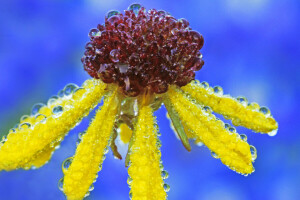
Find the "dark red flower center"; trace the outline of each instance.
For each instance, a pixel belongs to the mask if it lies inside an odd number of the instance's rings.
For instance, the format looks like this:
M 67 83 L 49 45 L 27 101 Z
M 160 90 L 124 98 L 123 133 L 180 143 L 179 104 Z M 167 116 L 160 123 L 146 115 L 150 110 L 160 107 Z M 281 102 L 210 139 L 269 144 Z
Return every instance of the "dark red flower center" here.
M 86 50 L 82 59 L 84 65 L 84 69 L 93 77 L 101 80 L 106 83 L 117 83 L 122 89 L 125 95 L 130 96 L 137 96 L 147 89 L 155 93 L 163 93 L 167 91 L 170 84 L 175 84 L 182 87 L 195 78 L 195 72 L 201 69 L 204 63 L 202 59 L 202 54 L 198 51 L 202 48 L 204 41 L 202 35 L 189 27 L 189 22 L 185 19 L 176 19 L 165 11 L 152 9 L 146 11 L 145 8 L 138 4 L 132 4 L 124 14 L 117 11 L 110 11 L 105 18 L 105 24 L 97 26 L 97 29 L 92 29 L 89 34 L 91 40 L 86 45 Z

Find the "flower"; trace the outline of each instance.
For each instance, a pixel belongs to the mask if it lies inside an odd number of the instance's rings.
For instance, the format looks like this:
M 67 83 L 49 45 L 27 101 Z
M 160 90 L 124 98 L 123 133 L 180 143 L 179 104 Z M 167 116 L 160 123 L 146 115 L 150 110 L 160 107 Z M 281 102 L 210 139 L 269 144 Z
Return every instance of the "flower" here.
M 94 189 L 93 185 L 109 147 L 117 158 L 122 159 L 115 142 L 118 135 L 124 143 L 128 143 L 128 152 L 125 160 L 129 175 L 128 182 L 131 188 L 130 197 L 135 200 L 160 199 L 166 199 L 169 186 L 163 182 L 169 175 L 163 168 L 161 160 L 159 133 L 153 112 L 160 108 L 162 104 L 166 107 L 171 126 L 186 149 L 191 150 L 190 140 L 203 144 L 211 150 L 213 157 L 218 158 L 231 169 L 241 174 L 248 175 L 254 171 L 253 163 L 256 158 L 256 149 L 247 143 L 247 137 L 237 133 L 235 128 L 216 118 L 212 111 L 221 114 L 232 121 L 233 125 L 246 127 L 256 132 L 267 133 L 271 135 L 275 135 L 279 126 L 266 107 L 261 107 L 256 103 L 248 103 L 244 97 L 233 98 L 228 95 L 224 95 L 221 86 L 211 87 L 205 82 L 194 81 L 195 72 L 201 69 L 204 63 L 202 55 L 199 51 L 203 45 L 203 38 L 201 34 L 191 29 L 187 20 L 183 19 L 176 19 L 166 12 L 153 9 L 147 11 L 138 4 L 132 4 L 124 14 L 115 11 L 109 12 L 105 19 L 105 24 L 91 30 L 89 35 L 91 40 L 86 46 L 85 54 L 82 60 L 85 69 L 93 78 L 85 81 L 80 88 L 74 84 L 69 84 L 55 96 L 50 98 L 47 104 L 36 104 L 33 108 L 31 114 L 22 116 L 19 125 L 9 131 L 7 138 L 3 138 L 0 144 L 0 170 L 6 170 L 39 168 L 49 161 L 53 152 L 59 147 L 60 143 L 67 133 L 73 128 L 93 109 L 104 99 L 103 106 L 98 111 L 86 132 L 79 135 L 80 141 L 74 156 L 65 160 L 62 167 L 65 176 L 59 182 L 59 187 L 70 200 L 82 199 Z

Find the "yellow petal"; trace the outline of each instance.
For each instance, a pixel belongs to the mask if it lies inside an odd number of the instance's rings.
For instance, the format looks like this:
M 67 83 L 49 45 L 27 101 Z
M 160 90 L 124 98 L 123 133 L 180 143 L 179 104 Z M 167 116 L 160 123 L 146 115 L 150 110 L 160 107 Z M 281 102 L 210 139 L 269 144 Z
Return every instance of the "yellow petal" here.
M 45 164 L 51 159 L 52 155 L 55 150 L 58 145 L 59 147 L 60 141 L 53 144 L 49 145 L 46 147 L 39 153 L 37 153 L 31 161 L 27 163 L 23 166 L 21 166 L 21 168 L 28 169 L 32 168 L 32 167 L 36 168 L 40 168 L 41 167 Z
M 208 111 L 208 112 L 203 109 L 203 106 L 198 105 L 192 102 L 182 93 L 180 89 L 173 87 L 171 87 L 167 95 L 183 123 L 187 128 L 191 130 L 189 135 L 193 135 L 194 139 L 202 142 L 214 153 L 220 158 L 223 163 L 232 169 L 240 173 L 244 174 L 248 174 L 254 171 L 252 164 L 252 157 L 249 144 L 241 139 L 238 134 L 230 132 L 229 130 L 224 127 L 224 123 L 220 120 L 216 119 L 216 117 Z
M 119 128 L 120 130 L 120 137 L 121 141 L 125 143 L 126 144 L 130 141 L 132 134 L 132 130 L 124 123 L 122 123 Z
M 182 90 L 188 94 L 199 103 L 211 107 L 214 112 L 224 115 L 225 118 L 229 118 L 235 126 L 243 126 L 250 129 L 254 130 L 256 132 L 275 134 L 273 132 L 278 130 L 278 124 L 270 114 L 271 113 L 264 114 L 261 112 L 259 112 L 259 106 L 256 104 L 248 104 L 244 101 L 241 102 L 235 99 L 228 95 L 223 95 L 222 88 L 218 87 L 214 89 L 220 91 L 215 93 L 213 88 L 209 87 L 205 81 L 202 85 L 196 81 L 182 87 Z
M 132 200 L 162 200 L 166 199 L 167 195 L 164 189 L 163 184 L 164 186 L 163 180 L 161 176 L 160 164 L 161 154 L 159 148 L 159 141 L 157 137 L 157 131 L 155 119 L 153 115 L 153 109 L 149 106 L 142 106 L 139 113 L 137 123 L 135 127 L 132 144 L 130 150 L 130 165 L 128 171 L 129 175 L 132 180 L 130 184 L 131 188 Z
M 72 99 L 66 98 L 62 98 L 58 100 L 58 105 L 56 105 L 57 110 L 56 114 L 50 114 L 52 110 L 46 106 L 41 109 L 35 116 L 37 121 L 34 121 L 33 116 L 27 119 L 34 123 L 29 127 L 29 123 L 22 123 L 16 132 L 8 134 L 7 140 L 0 150 L 0 170 L 11 170 L 30 165 L 29 162 L 34 162 L 37 156 L 43 152 L 41 151 L 52 151 L 46 147 L 51 148 L 50 145 L 59 141 L 85 116 L 89 113 L 90 110 L 98 104 L 105 92 L 106 84 L 103 83 L 97 80 L 88 80 L 83 85 L 84 89 L 80 90 L 73 95 Z M 48 118 L 45 120 L 41 120 L 43 114 Z M 64 112 L 58 112 L 62 108 Z
M 97 174 L 101 169 L 102 163 L 109 144 L 109 140 L 111 136 L 115 121 L 116 116 L 118 109 L 118 103 L 116 99 L 116 91 L 110 95 L 106 98 L 102 107 L 97 113 L 93 121 L 82 138 L 82 140 L 78 146 L 71 165 L 70 165 L 69 169 L 65 171 L 64 181 L 63 186 L 63 190 L 69 200 L 81 200 L 88 193 L 89 189 L 93 182 L 96 178 Z

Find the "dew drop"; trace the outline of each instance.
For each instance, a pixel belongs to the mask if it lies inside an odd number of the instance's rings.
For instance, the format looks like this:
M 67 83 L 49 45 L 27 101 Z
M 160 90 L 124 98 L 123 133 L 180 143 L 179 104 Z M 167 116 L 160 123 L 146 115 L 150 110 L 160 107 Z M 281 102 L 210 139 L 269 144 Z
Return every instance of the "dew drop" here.
M 160 170 L 163 171 L 164 167 L 162 163 L 162 161 L 159 165 Z
M 238 97 L 236 98 L 238 102 L 239 102 L 244 106 L 246 106 L 248 104 L 248 100 L 244 97 Z
M 212 111 L 212 110 L 209 106 L 205 106 L 204 105 L 203 110 L 205 110 L 205 112 L 207 112 L 211 113 Z
M 175 28 L 171 30 L 172 35 L 176 35 L 177 34 L 179 30 L 176 28 Z
M 251 145 L 250 146 L 250 150 L 252 158 L 252 161 L 255 161 L 257 157 L 257 152 L 255 147 Z
M 7 136 L 5 135 L 4 135 L 1 140 L 0 143 L 4 144 L 7 140 Z
M 15 128 L 13 128 L 9 130 L 9 134 L 12 133 L 16 133 L 16 132 Z
M 63 188 L 64 178 L 61 178 L 58 182 L 58 187 L 60 191 L 63 191 Z
M 76 146 L 77 146 L 81 143 L 82 139 L 78 138 L 76 142 Z
M 77 94 L 81 92 L 82 90 L 83 92 L 85 88 L 81 87 L 79 87 L 75 89 L 73 93 L 73 94 Z
M 140 10 L 142 6 L 140 4 L 134 3 L 135 4 L 131 4 L 128 8 L 128 10 L 132 10 L 135 14 L 136 15 L 138 15 L 139 11 Z
M 94 190 L 94 185 L 92 184 L 89 188 L 89 192 L 90 192 Z
M 209 87 L 209 84 L 207 82 L 203 81 L 202 83 L 201 81 L 201 86 L 206 89 L 210 88 Z
M 76 84 L 71 83 L 67 85 L 66 85 L 64 89 L 64 95 L 67 96 L 71 96 L 78 87 Z
M 86 132 L 81 132 L 78 134 L 78 137 L 81 141 L 82 139 L 82 138 L 85 133 Z
M 47 105 L 49 107 L 55 104 L 57 100 L 58 99 L 52 97 L 48 100 Z
M 24 115 L 20 118 L 20 122 L 24 121 L 25 120 L 29 117 L 28 115 Z
M 129 198 L 132 199 L 132 192 L 130 190 L 129 194 Z
M 45 106 L 45 104 L 39 103 L 35 104 L 32 108 L 31 115 L 35 115 L 39 113 L 40 109 Z
M 105 147 L 104 150 L 104 152 L 102 153 L 107 154 L 109 152 L 109 148 Z M 104 159 L 105 159 L 105 158 L 104 157 Z
M 21 124 L 20 123 L 19 128 L 20 130 L 30 128 L 31 126 L 31 124 L 26 122 Z
M 164 169 L 161 173 L 162 179 L 167 179 L 169 176 L 168 172 L 165 170 Z
M 169 185 L 165 183 L 163 186 L 165 192 L 169 192 L 170 190 L 170 186 Z
M 63 161 L 62 167 L 62 171 L 65 173 L 71 165 L 72 161 L 73 161 L 73 157 L 70 157 L 66 159 Z
M 91 29 L 89 33 L 89 37 L 92 38 L 97 36 L 101 36 L 101 32 L 97 29 Z
M 62 98 L 63 96 L 64 98 L 64 90 L 63 89 L 59 91 L 57 96 Z
M 199 147 L 205 145 L 201 142 L 196 142 L 196 145 L 199 146 Z
M 162 145 L 161 141 L 159 140 L 157 140 L 156 144 L 157 148 L 160 148 Z
M 131 185 L 132 181 L 132 178 L 129 176 L 128 175 L 127 181 L 128 185 Z
M 253 103 L 249 103 L 248 105 L 251 109 L 255 110 L 259 110 L 260 107 L 259 104 L 255 103 L 257 102 L 251 102 Z
M 121 12 L 114 10 L 109 11 L 106 15 L 107 18 L 109 18 L 113 16 L 121 14 L 119 13 Z
M 55 106 L 52 111 L 52 113 L 56 116 L 54 117 L 58 117 L 62 115 L 63 111 L 63 107 L 59 105 L 57 106 Z
M 46 121 L 47 118 L 46 115 L 42 114 L 38 114 L 37 116 L 36 114 L 35 121 L 38 122 L 42 122 L 42 123 Z
M 218 86 L 215 86 L 213 89 L 215 94 L 219 95 L 223 95 L 223 91 L 222 87 Z
M 114 49 L 110 51 L 110 57 L 112 61 L 116 63 L 119 62 L 119 58 L 120 54 L 118 49 Z
M 230 124 L 226 123 L 224 125 L 225 129 L 228 129 L 228 131 L 231 126 Z
M 270 110 L 266 107 L 261 107 L 259 110 L 260 112 L 267 116 L 270 116 Z
M 244 141 L 246 142 L 247 140 L 247 136 L 244 134 L 240 134 L 240 138 Z
M 228 130 L 233 133 L 236 133 L 236 129 L 234 127 L 230 127 Z
M 274 130 L 268 133 L 269 136 L 275 136 L 277 134 L 278 130 L 277 128 L 276 130 Z
M 87 192 L 84 197 L 84 198 L 89 196 L 90 194 L 90 192 Z
M 218 158 L 220 157 L 214 152 L 212 150 L 211 153 L 212 157 L 217 159 Z

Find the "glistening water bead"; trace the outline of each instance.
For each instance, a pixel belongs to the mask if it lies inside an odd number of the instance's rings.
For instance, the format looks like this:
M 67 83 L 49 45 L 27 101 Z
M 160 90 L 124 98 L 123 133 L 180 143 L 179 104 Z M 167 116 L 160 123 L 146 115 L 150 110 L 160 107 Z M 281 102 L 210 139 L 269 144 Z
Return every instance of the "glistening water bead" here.
M 92 29 L 89 35 L 91 41 L 87 43 L 85 53 L 82 61 L 84 65 L 84 69 L 93 77 L 101 80 L 106 83 L 117 83 L 125 95 L 130 96 L 136 96 L 147 90 L 158 94 L 165 93 L 168 89 L 169 85 L 174 84 L 182 87 L 195 78 L 195 72 L 201 69 L 204 63 L 202 59 L 202 55 L 199 50 L 202 48 L 204 41 L 201 34 L 191 29 L 186 19 L 176 19 L 167 12 L 153 9 L 147 11 L 139 4 L 132 4 L 124 14 L 117 11 L 110 11 L 105 18 L 105 25 L 98 24 L 97 29 Z

